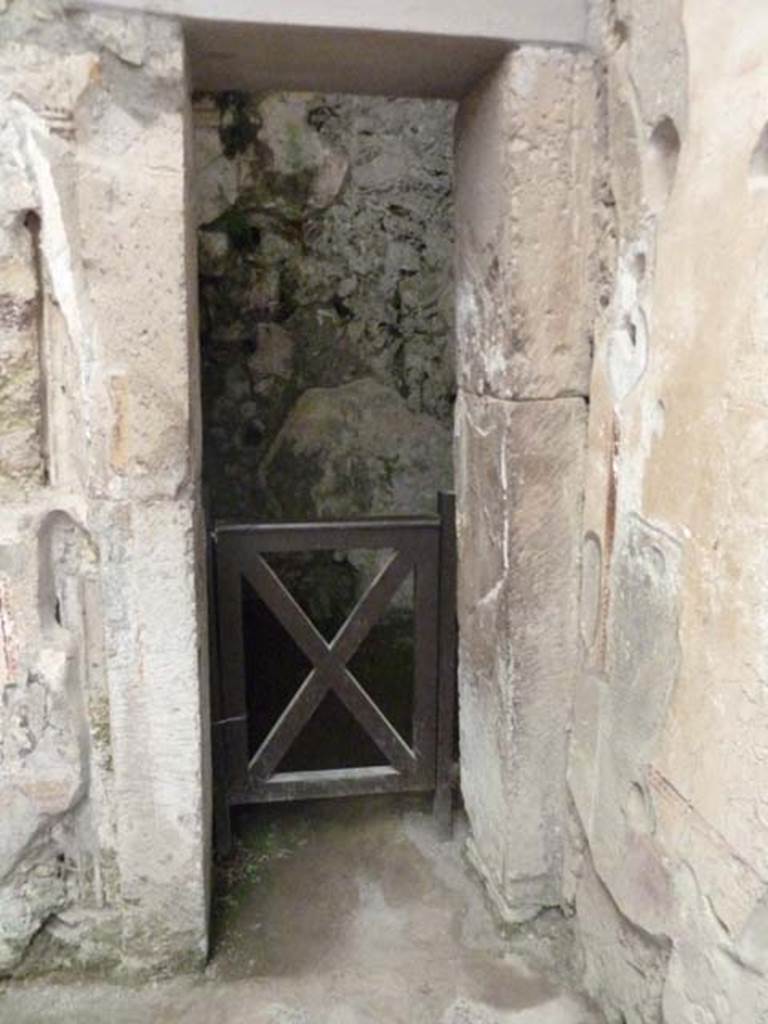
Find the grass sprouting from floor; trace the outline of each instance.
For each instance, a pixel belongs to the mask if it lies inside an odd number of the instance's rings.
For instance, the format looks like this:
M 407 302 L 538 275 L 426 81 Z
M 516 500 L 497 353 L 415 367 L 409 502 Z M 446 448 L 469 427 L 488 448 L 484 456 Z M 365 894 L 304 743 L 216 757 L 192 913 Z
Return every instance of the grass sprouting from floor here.
M 233 840 L 232 851 L 228 857 L 217 862 L 215 872 L 212 917 L 214 944 L 218 944 L 220 937 L 235 926 L 241 910 L 257 888 L 269 886 L 272 865 L 288 857 L 309 842 L 310 824 L 294 813 L 277 820 L 265 820 L 259 812 L 251 812 L 249 816 L 241 820 Z

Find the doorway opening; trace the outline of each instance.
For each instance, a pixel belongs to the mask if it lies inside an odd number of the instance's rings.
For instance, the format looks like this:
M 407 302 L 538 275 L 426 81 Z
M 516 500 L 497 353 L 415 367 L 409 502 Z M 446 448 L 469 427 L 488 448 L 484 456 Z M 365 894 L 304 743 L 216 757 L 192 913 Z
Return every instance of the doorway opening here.
M 452 423 L 455 394 L 452 167 L 454 102 L 448 101 L 282 92 L 228 92 L 196 94 L 193 101 L 199 265 L 205 502 L 209 528 L 226 532 L 232 525 L 435 516 L 438 492 L 452 489 Z M 243 707 L 213 712 L 244 759 L 256 758 L 307 679 L 313 664 L 250 577 L 238 577 L 238 631 L 242 625 Z M 418 660 L 424 661 L 418 571 L 404 576 L 347 666 L 407 745 L 419 724 Z M 261 551 L 264 564 L 320 636 L 329 644 L 386 568 L 391 551 L 344 543 L 304 550 Z M 330 686 L 273 767 L 284 773 L 386 772 L 388 754 Z M 415 788 L 434 788 L 434 765 Z M 217 816 L 220 848 L 228 845 L 221 812 Z M 457 742 L 451 729 L 451 762 Z

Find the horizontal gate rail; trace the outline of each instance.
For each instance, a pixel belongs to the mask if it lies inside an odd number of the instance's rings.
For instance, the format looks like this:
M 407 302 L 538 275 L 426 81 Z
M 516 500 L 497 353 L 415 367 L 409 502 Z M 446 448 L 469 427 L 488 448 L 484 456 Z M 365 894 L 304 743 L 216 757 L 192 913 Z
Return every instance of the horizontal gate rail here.
M 450 791 L 453 775 L 453 693 L 455 686 L 455 652 L 438 651 L 438 639 L 455 646 L 455 554 L 452 495 L 441 495 L 438 517 L 393 517 L 365 520 L 284 523 L 218 524 L 212 534 L 214 558 L 213 573 L 219 657 L 216 734 L 218 774 L 226 805 L 401 791 L 436 790 L 435 812 L 443 824 L 450 821 Z M 247 581 L 309 661 L 311 669 L 252 756 L 249 750 L 243 612 L 243 581 Z M 268 553 L 353 550 L 393 551 L 331 641 L 326 640 L 264 557 Z M 349 669 L 349 663 L 386 611 L 402 583 L 414 574 L 414 663 L 412 741 L 409 745 Z M 388 761 L 388 765 L 305 771 L 278 771 L 283 759 L 328 693 L 335 693 Z
M 297 552 L 335 549 L 348 550 L 356 548 L 375 549 L 387 548 L 407 542 L 407 534 L 412 531 L 417 537 L 421 532 L 431 533 L 439 529 L 440 522 L 437 517 L 390 517 L 365 520 L 271 523 L 241 524 L 218 524 L 215 529 L 215 538 L 248 539 L 258 538 L 258 549 L 265 552 Z
M 245 790 L 233 794 L 232 803 L 241 804 L 294 800 L 391 793 L 402 791 L 402 781 L 399 771 L 387 766 L 368 767 L 277 773 L 270 779 L 268 784 L 256 784 Z

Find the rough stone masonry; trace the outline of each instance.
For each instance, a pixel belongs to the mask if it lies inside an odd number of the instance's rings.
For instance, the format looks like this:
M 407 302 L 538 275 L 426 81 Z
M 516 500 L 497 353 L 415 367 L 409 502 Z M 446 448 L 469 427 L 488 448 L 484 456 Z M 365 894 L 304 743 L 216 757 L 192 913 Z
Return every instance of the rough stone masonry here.
M 303 519 L 434 512 L 437 490 L 451 485 L 451 428 L 454 396 L 452 140 L 453 102 L 302 93 L 251 94 L 236 92 L 197 95 L 193 105 L 200 274 L 204 475 L 212 518 Z
M 58 6 L 19 1 L 0 14 L 0 504 L 0 816 L 0 973 L 58 965 L 202 963 L 206 954 L 208 825 L 205 637 L 196 550 L 199 546 L 196 333 L 192 277 L 194 236 L 188 232 L 187 91 L 181 33 L 173 22 L 95 14 L 64 14 Z

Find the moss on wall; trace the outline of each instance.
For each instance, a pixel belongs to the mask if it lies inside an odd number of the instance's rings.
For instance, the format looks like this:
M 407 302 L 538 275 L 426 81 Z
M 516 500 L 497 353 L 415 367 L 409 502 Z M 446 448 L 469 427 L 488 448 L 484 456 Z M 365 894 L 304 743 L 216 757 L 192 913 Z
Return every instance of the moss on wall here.
M 195 98 L 204 413 L 206 428 L 204 466 L 211 512 L 214 517 L 275 518 L 430 510 L 438 487 L 450 485 L 450 425 L 454 388 L 453 343 L 451 157 L 452 103 L 304 94 L 247 95 L 229 92 Z M 364 413 L 372 400 L 381 413 L 381 421 Z M 414 486 L 413 448 L 417 448 L 419 485 Z M 396 452 L 389 425 L 398 421 Z M 398 485 L 405 476 L 411 481 L 408 494 Z

